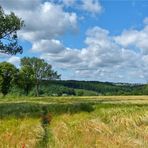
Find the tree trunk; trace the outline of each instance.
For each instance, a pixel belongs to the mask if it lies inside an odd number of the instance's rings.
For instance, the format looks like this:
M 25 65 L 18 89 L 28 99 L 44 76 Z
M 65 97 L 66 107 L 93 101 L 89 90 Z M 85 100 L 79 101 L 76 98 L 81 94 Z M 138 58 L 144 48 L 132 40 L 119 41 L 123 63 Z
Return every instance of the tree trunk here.
M 36 95 L 38 98 L 39 94 L 39 83 L 37 79 L 36 86 Z

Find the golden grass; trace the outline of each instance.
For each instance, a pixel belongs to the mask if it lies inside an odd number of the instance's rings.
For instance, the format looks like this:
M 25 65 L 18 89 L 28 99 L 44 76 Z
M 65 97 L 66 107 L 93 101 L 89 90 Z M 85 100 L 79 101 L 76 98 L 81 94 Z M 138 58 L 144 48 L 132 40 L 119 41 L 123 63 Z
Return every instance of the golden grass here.
M 41 137 L 43 133 L 43 130 L 38 119 L 29 119 L 31 118 L 22 119 L 8 118 L 10 119 L 6 119 L 0 120 L 0 148 L 23 148 L 21 147 L 28 148 L 34 148 L 37 142 L 38 142 Z
M 58 148 L 95 148 L 93 147 L 100 148 L 147 148 L 148 146 L 148 113 L 147 109 L 136 111 L 138 112 L 132 112 L 132 110 L 128 113 L 128 108 L 122 109 L 118 108 L 115 108 L 111 109 L 100 109 L 102 110 L 97 109 L 93 112 L 91 113 L 81 113 L 73 115 L 67 115 L 67 114 L 57 117 L 53 120 L 52 125 L 51 124 L 53 135 L 56 141 L 53 145 L 53 147 Z
M 102 103 L 135 103 L 133 104 L 138 103 L 142 104 L 144 103 L 148 103 L 148 96 L 64 96 L 66 97 L 62 96 L 64 97 L 16 97 L 14 98 L 10 97 L 4 98 L 0 98 L 0 104 L 5 103 L 32 103 L 47 104 L 51 104 L 55 103 L 62 104 L 68 103 L 85 102 L 83 101 L 91 102 L 95 102 L 102 101 Z
M 74 114 L 62 114 L 58 116 L 56 115 L 54 116 L 50 126 L 50 130 L 53 140 L 49 139 L 48 147 L 51 148 L 147 148 L 148 146 L 148 96 L 95 96 L 93 97 L 58 97 L 32 98 L 28 100 L 29 98 L 18 100 L 9 100 L 8 98 L 6 102 L 24 101 L 28 102 L 43 103 L 61 103 L 86 102 L 94 102 L 104 100 L 100 103 L 94 104 L 95 110 L 89 113 L 85 112 L 78 113 Z M 0 148 L 22 148 L 25 144 L 25 148 L 37 148 L 38 142 L 43 139 L 44 132 L 39 118 L 32 118 L 28 117 L 24 118 L 8 117 L 9 118 L 0 119 Z M 144 104 L 143 106 L 139 106 L 136 104 Z M 3 103 L 4 101 L 0 99 L 0 103 Z

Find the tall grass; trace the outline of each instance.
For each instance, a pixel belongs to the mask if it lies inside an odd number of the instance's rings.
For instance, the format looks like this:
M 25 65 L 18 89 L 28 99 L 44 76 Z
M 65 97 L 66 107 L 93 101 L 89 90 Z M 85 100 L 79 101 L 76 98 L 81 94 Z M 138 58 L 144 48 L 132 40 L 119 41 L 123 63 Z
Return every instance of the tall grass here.
M 83 103 L 65 104 L 47 104 L 29 103 L 1 103 L 0 106 L 0 118 L 4 118 L 8 116 L 12 116 L 20 118 L 21 117 L 40 117 L 42 114 L 42 108 L 46 107 L 48 112 L 52 113 L 53 114 L 59 114 L 57 115 L 64 113 L 75 113 L 83 111 L 89 112 L 93 110 L 93 106 L 91 104 L 87 103 Z
M 72 115 L 67 115 L 67 114 L 56 117 L 52 123 L 52 127 L 53 133 L 56 143 L 53 143 L 53 147 L 60 148 L 58 147 L 65 148 L 72 148 L 78 147 L 92 148 L 94 147 L 101 148 L 147 148 L 148 146 L 148 108 L 145 106 L 141 107 L 123 105 L 121 108 L 121 105 L 117 105 L 113 107 L 112 105 L 107 107 L 98 105 L 95 111 L 90 113 L 80 113 Z
M 32 98 L 18 99 L 20 98 L 14 99 L 6 98 L 6 100 L 0 99 L 0 148 L 23 148 L 21 147 L 30 148 L 40 148 L 44 147 L 53 148 L 119 148 L 148 148 L 148 99 L 146 96 L 132 97 L 128 96 L 124 98 L 119 96 L 115 97 L 110 97 L 58 97 Z M 49 112 L 51 115 L 53 120 L 50 120 Z
M 26 118 L 22 119 L 10 118 L 5 118 L 7 119 L 0 120 L 0 147 L 3 148 L 16 148 L 29 147 L 34 148 L 36 147 L 36 143 L 40 140 L 43 134 L 43 130 L 40 124 L 40 123 L 39 119 Z

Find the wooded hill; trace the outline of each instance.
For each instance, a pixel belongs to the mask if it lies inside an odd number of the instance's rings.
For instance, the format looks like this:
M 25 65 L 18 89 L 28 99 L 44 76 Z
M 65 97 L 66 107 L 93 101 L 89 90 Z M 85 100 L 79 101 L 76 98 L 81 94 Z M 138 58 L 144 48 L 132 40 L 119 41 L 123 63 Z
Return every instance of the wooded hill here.
M 147 95 L 148 93 L 148 85 L 144 84 L 138 84 L 120 83 L 101 82 L 95 81 L 85 81 L 67 80 L 44 80 L 41 82 L 40 91 L 40 95 L 43 96 L 57 96 L 68 95 L 87 96 L 106 95 Z M 23 94 L 22 90 L 16 87 L 13 87 L 11 90 L 11 94 Z M 30 96 L 34 96 L 34 87 L 29 93 Z

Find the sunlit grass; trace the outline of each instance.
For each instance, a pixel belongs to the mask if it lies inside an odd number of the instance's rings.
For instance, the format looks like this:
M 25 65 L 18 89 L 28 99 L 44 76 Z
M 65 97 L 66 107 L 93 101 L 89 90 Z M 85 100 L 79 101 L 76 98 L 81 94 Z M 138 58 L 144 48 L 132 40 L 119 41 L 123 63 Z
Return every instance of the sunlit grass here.
M 143 108 L 139 109 L 136 112 L 136 107 L 131 107 L 133 108 L 127 107 L 126 106 L 122 108 L 118 107 L 112 108 L 100 108 L 98 107 L 94 112 L 88 113 L 81 113 L 73 115 L 68 115 L 66 114 L 55 118 L 51 125 L 52 127 L 54 137 L 56 142 L 54 143 L 54 147 L 61 147 L 65 148 L 70 147 L 86 147 L 91 148 L 95 147 L 106 148 L 104 147 L 110 148 L 123 147 L 123 148 L 127 147 L 131 148 L 148 147 L 148 112 L 147 108 Z
M 40 124 L 40 123 L 39 119 L 29 118 L 20 119 L 12 118 L 5 118 L 7 119 L 0 120 L 0 147 L 3 148 L 15 148 L 13 147 L 19 148 L 24 146 L 25 147 L 29 147 L 33 148 L 35 147 L 37 142 L 41 139 L 43 134 L 43 130 Z
M 148 96 L 96 96 L 92 97 L 51 97 L 27 98 L 29 97 L 21 98 L 16 98 L 14 99 L 9 97 L 0 99 L 0 116 L 1 114 L 0 123 L 0 148 L 20 148 L 24 146 L 30 148 L 42 148 L 42 143 L 45 142 L 46 146 L 50 148 L 117 148 L 148 148 Z M 45 131 L 41 121 L 42 109 L 44 105 L 52 115 L 52 120 L 50 124 Z M 87 112 L 87 110 L 91 109 L 92 104 L 94 109 Z M 90 106 L 86 105 L 90 103 Z
M 0 98 L 0 104 L 5 103 L 28 103 L 26 102 L 30 103 L 47 104 L 52 104 L 59 103 L 57 104 L 74 103 L 86 102 L 91 103 L 124 103 L 138 103 L 142 104 L 144 103 L 148 103 L 148 96 L 79 96 L 78 98 L 78 96 L 54 97 L 31 97 L 21 96 L 17 96 L 11 97 L 13 96 L 8 96 L 4 98 L 1 95 Z

